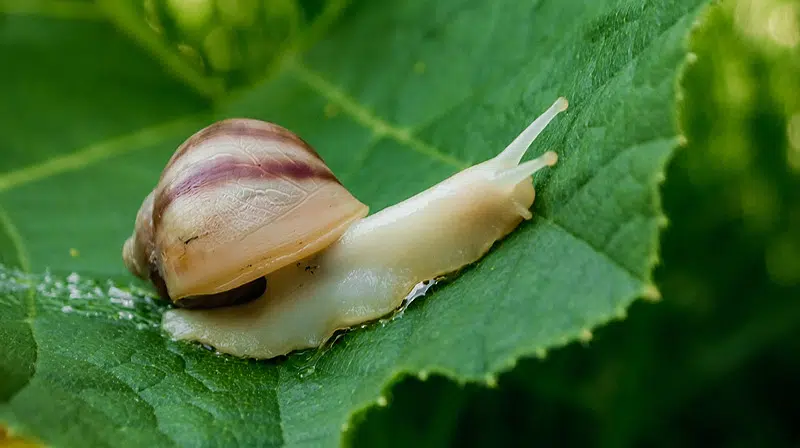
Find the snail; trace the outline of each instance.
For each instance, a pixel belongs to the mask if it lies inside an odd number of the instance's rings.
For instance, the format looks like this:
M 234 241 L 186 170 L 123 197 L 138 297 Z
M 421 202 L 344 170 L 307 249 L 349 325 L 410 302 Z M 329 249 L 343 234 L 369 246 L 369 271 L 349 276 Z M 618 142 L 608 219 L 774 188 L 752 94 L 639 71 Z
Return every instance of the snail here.
M 337 330 L 350 328 L 392 313 L 418 284 L 448 274 L 481 259 L 497 241 L 509 234 L 524 220 L 530 219 L 535 193 L 531 176 L 542 168 L 557 164 L 557 154 L 551 150 L 532 160 L 520 163 L 529 146 L 557 114 L 567 109 L 567 100 L 561 96 L 495 157 L 462 170 L 426 190 L 367 217 L 369 208 L 347 191 L 312 147 L 293 133 L 277 125 L 250 119 L 226 119 L 200 130 L 184 142 L 169 159 L 154 190 L 144 200 L 136 218 L 134 232 L 123 245 L 123 260 L 133 274 L 152 281 L 161 295 L 177 306 L 163 314 L 162 328 L 175 339 L 197 341 L 234 356 L 265 359 L 324 344 Z

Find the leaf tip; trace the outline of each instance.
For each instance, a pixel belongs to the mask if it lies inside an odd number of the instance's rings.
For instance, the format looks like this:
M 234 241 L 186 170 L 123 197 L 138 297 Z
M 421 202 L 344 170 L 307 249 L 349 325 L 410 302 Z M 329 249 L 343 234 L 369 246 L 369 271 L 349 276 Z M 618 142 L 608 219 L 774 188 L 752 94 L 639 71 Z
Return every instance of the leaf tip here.
M 427 380 L 429 376 L 429 372 L 425 370 L 421 370 L 417 373 L 417 377 L 422 381 L 426 381 Z
M 659 171 L 661 172 L 656 173 L 654 177 L 655 181 L 657 184 L 661 184 L 666 180 L 666 176 L 664 172 L 663 171 Z
M 662 297 L 660 292 L 655 285 L 649 284 L 642 289 L 641 293 L 641 297 L 647 301 L 656 302 L 661 301 Z
M 586 328 L 581 330 L 581 332 L 579 336 L 580 341 L 585 344 L 591 341 L 593 337 L 593 336 L 592 332 L 588 329 L 587 330 Z
M 653 268 L 660 265 L 661 263 L 661 258 L 657 255 L 659 254 L 652 254 L 649 260 L 649 264 L 651 268 Z

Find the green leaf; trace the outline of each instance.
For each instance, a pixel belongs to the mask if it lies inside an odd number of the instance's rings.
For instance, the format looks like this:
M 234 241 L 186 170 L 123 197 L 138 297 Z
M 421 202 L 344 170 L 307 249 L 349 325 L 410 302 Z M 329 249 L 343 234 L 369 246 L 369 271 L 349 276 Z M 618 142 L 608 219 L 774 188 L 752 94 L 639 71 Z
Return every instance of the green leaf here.
M 498 388 L 460 387 L 441 380 L 405 380 L 392 388 L 389 407 L 370 409 L 364 422 L 348 434 L 356 446 L 512 446 L 517 440 L 535 440 L 539 446 L 628 447 L 657 446 L 790 446 L 797 438 L 796 419 L 785 397 L 800 395 L 800 269 L 800 99 L 800 28 L 790 18 L 800 16 L 800 1 L 724 1 L 704 11 L 701 25 L 692 31 L 690 49 L 696 56 L 681 76 L 682 101 L 680 122 L 689 143 L 670 163 L 663 188 L 664 208 L 671 222 L 661 239 L 663 261 L 654 274 L 665 300 L 657 306 L 638 302 L 630 308 L 627 320 L 599 329 L 590 344 L 574 344 L 551 354 L 546 361 L 525 360 L 512 371 L 499 376 Z
M 456 380 L 493 383 L 496 374 L 512 367 L 518 360 L 590 335 L 590 329 L 620 315 L 636 297 L 656 294 L 651 281 L 662 217 L 656 186 L 677 141 L 674 113 L 674 83 L 685 54 L 684 40 L 702 1 L 548 1 L 507 4 L 449 1 L 430 4 L 424 2 L 356 3 L 326 36 L 301 55 L 288 51 L 264 83 L 209 101 L 172 59 L 160 64 L 150 43 L 139 46 L 98 14 L 44 14 L 0 5 L 0 60 L 14 62 L 0 73 L 0 149 L 0 225 L 0 338 L 0 420 L 13 430 L 54 445 L 336 445 L 353 412 L 382 401 L 380 393 L 402 374 L 442 373 Z M 154 302 L 125 271 L 120 256 L 121 244 L 131 231 L 136 210 L 176 146 L 196 129 L 224 117 L 245 116 L 277 122 L 295 131 L 318 150 L 347 187 L 375 212 L 436 183 L 460 169 L 495 154 L 560 94 L 568 97 L 571 105 L 536 142 L 529 158 L 553 148 L 560 154 L 559 164 L 537 178 L 534 216 L 477 263 L 408 308 L 402 317 L 347 333 L 325 351 L 258 362 L 216 355 L 196 345 L 170 341 L 157 330 L 163 306 Z

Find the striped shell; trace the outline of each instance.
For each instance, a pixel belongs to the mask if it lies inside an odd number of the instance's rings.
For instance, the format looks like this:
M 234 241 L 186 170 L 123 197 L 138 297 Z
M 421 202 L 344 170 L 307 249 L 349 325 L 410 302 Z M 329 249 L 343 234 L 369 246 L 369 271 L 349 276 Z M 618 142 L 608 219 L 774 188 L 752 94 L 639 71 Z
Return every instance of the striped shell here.
M 134 233 L 123 246 L 123 258 L 129 270 L 142 278 L 150 278 L 162 294 L 180 305 L 195 307 L 212 307 L 238 302 L 240 298 L 226 295 L 240 296 L 242 288 L 255 288 L 256 296 L 263 292 L 264 275 L 319 251 L 337 240 L 353 222 L 367 215 L 368 207 L 359 201 L 344 188 L 314 149 L 290 131 L 274 124 L 250 119 L 228 119 L 213 124 L 197 132 L 182 144 L 169 160 L 155 189 L 145 199 L 137 216 Z

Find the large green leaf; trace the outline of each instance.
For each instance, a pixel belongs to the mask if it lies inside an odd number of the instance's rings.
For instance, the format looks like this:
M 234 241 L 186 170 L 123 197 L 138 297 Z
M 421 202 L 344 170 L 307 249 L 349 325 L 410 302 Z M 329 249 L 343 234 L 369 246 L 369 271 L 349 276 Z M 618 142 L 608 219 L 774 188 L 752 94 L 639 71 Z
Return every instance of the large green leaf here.
M 527 360 L 499 378 L 498 388 L 459 387 L 446 381 L 409 379 L 392 388 L 387 408 L 372 408 L 352 435 L 358 446 L 513 446 L 516 440 L 536 440 L 540 446 L 617 447 L 790 446 L 798 442 L 797 403 L 787 403 L 786 396 L 800 396 L 800 234 L 800 97 L 800 25 L 800 2 L 793 0 L 727 0 L 705 10 L 701 26 L 693 30 L 690 49 L 697 57 L 680 78 L 684 98 L 680 120 L 689 144 L 671 161 L 663 188 L 664 208 L 672 222 L 662 235 L 662 260 L 654 276 L 665 299 L 656 306 L 636 302 L 629 310 L 629 318 L 598 330 L 590 344 L 577 344 L 551 353 L 545 361 Z
M 0 16 L 0 60 L 11 62 L 0 73 L 0 143 L 4 156 L 0 165 L 0 261 L 0 420 L 14 430 L 56 445 L 336 445 L 353 412 L 383 400 L 380 393 L 402 374 L 444 373 L 457 380 L 494 382 L 495 375 L 525 357 L 591 334 L 590 329 L 623 313 L 634 298 L 656 294 L 650 280 L 662 218 L 656 186 L 677 141 L 674 114 L 674 80 L 685 55 L 684 40 L 701 0 L 652 2 L 618 1 L 463 2 L 452 0 L 433 4 L 422 2 L 356 3 L 330 32 L 302 55 L 287 56 L 263 83 L 210 102 L 173 59 L 160 65 L 152 45 L 138 46 L 83 3 L 78 14 L 63 5 L 55 10 L 14 7 L 15 2 L 0 2 L 10 13 Z M 557 166 L 537 179 L 536 214 L 480 262 L 414 304 L 398 319 L 350 332 L 322 353 L 257 362 L 216 355 L 195 345 L 169 341 L 156 328 L 163 308 L 139 290 L 121 286 L 131 281 L 120 260 L 121 243 L 130 232 L 136 210 L 176 145 L 198 128 L 223 117 L 246 116 L 279 122 L 314 145 L 345 184 L 375 211 L 416 193 L 462 168 L 494 155 L 560 94 L 569 97 L 571 107 L 538 139 L 530 157 L 552 148 L 562 156 Z

